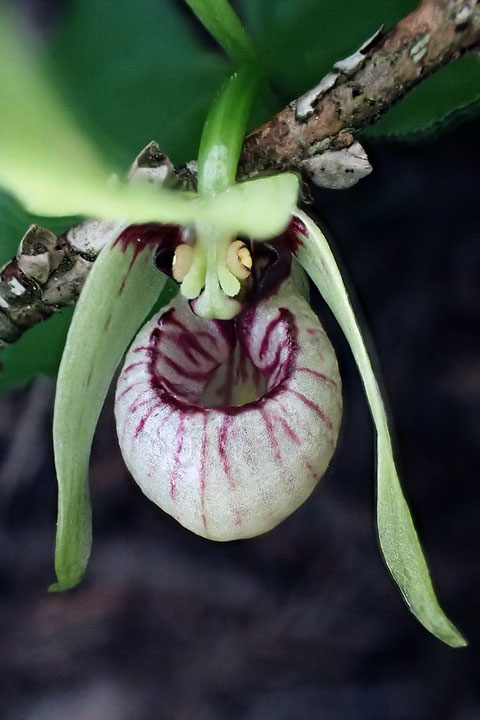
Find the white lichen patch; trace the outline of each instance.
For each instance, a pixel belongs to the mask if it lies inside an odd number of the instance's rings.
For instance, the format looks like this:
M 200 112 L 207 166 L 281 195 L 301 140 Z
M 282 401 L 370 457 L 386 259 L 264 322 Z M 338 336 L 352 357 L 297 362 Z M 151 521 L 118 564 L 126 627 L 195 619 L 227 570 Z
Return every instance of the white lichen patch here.
M 427 52 L 430 38 L 430 34 L 428 33 L 419 39 L 411 49 L 410 54 L 414 62 L 416 63 L 420 62 Z
M 372 168 L 365 151 L 359 142 L 354 142 L 350 147 L 339 150 L 328 150 L 305 160 L 301 164 L 302 169 L 307 173 L 312 181 L 318 186 L 330 189 L 347 189 L 372 172 Z
M 472 14 L 475 6 L 475 2 L 470 2 L 472 3 L 467 3 L 462 6 L 455 16 L 455 22 L 458 24 L 462 24 L 468 21 Z
M 12 293 L 13 294 L 18 297 L 22 295 L 26 292 L 26 288 L 19 282 L 17 278 L 12 278 L 9 282 L 8 280 L 8 285 Z
M 345 59 L 337 61 L 333 67 L 333 71 L 328 73 L 317 85 L 296 101 L 296 120 L 302 120 L 307 118 L 314 113 L 314 106 L 328 90 L 335 86 L 340 76 L 344 76 L 349 77 L 359 70 L 366 60 L 366 54 L 368 50 L 383 31 L 384 25 L 382 24 L 378 30 L 369 38 L 363 43 L 359 49 Z
M 296 101 L 296 119 L 305 119 L 314 113 L 314 104 L 331 88 L 336 84 L 338 77 L 338 73 L 333 72 L 329 72 L 319 83 Z

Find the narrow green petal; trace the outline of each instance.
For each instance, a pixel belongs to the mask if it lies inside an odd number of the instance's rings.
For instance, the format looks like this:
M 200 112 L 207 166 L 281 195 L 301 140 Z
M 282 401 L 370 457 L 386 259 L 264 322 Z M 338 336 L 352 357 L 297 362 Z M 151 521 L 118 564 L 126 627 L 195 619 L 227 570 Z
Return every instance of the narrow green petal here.
M 467 643 L 440 608 L 433 589 L 428 569 L 407 504 L 402 492 L 394 459 L 387 417 L 382 397 L 361 332 L 353 310 L 340 272 L 328 243 L 318 227 L 304 212 L 297 212 L 298 216 L 306 227 L 306 233 L 299 232 L 299 242 L 296 256 L 316 285 L 335 316 L 348 341 L 361 375 L 377 432 L 377 520 L 380 545 L 386 563 L 411 611 L 428 630 L 442 641 L 453 647 L 464 647 Z
M 90 272 L 74 313 L 59 371 L 55 404 L 53 430 L 55 460 L 59 490 L 55 565 L 58 582 L 49 589 L 56 591 L 67 589 L 77 584 L 83 576 L 88 562 L 92 538 L 90 505 L 88 485 L 88 466 L 91 444 L 98 418 L 114 372 L 130 340 L 157 299 L 167 278 L 155 268 L 153 261 L 154 249 L 148 247 L 136 256 L 132 247 L 124 252 L 121 247 L 111 242 L 103 249 Z
M 228 0 L 185 0 L 200 21 L 232 60 L 239 62 L 253 59 L 254 54 L 253 45 L 236 13 Z

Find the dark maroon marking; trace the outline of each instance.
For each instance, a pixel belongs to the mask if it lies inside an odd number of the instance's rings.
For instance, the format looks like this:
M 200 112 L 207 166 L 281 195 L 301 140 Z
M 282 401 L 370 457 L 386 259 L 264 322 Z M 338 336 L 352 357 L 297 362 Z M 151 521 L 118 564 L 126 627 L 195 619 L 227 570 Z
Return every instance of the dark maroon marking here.
M 210 332 L 209 331 L 193 331 L 194 332 L 199 336 L 197 337 L 203 337 L 207 338 L 211 341 L 213 345 L 217 347 L 218 345 L 218 340 L 216 336 Z M 192 331 L 188 331 L 190 334 Z M 230 321 L 226 321 L 224 322 L 228 322 Z
M 136 439 L 140 434 L 142 432 L 147 420 L 150 416 L 150 413 L 146 413 L 148 414 L 143 415 L 141 419 L 136 428 L 134 435 L 134 439 Z
M 268 384 L 275 388 L 279 383 L 283 383 L 287 375 L 288 370 L 290 365 L 290 358 L 288 353 L 286 358 L 283 362 L 278 364 L 277 370 L 272 372 L 269 378 Z
M 160 431 L 173 414 L 174 414 L 175 410 L 171 407 L 169 413 L 164 416 L 161 421 L 158 425 L 157 428 L 157 437 L 161 436 L 160 435 Z
M 242 516 L 240 510 L 237 508 L 235 508 L 234 511 L 235 520 L 235 524 L 236 526 L 240 526 L 242 523 Z
M 185 394 L 185 389 L 183 385 L 174 382 L 167 379 L 163 376 L 159 375 L 155 369 L 155 379 L 151 381 L 151 386 L 154 391 L 159 388 L 167 394 L 167 397 L 178 397 L 179 402 L 178 409 L 183 409 L 180 404 L 182 401 L 185 405 L 189 404 L 188 400 L 180 400 Z
M 325 332 L 317 328 L 307 328 L 306 331 L 308 334 L 313 335 L 320 334 L 325 335 Z
M 176 486 L 180 461 L 180 455 L 182 450 L 184 438 L 184 415 L 181 413 L 176 435 L 176 447 L 174 459 L 174 464 L 170 479 L 170 496 L 173 500 L 175 498 Z
M 135 399 L 133 400 L 133 404 L 141 398 L 144 397 L 144 393 L 145 394 L 143 389 L 142 389 L 135 395 Z M 143 383 L 142 384 L 143 386 Z
M 184 331 L 184 336 L 180 345 L 185 353 L 194 335 L 174 316 L 174 308 L 170 308 L 160 319 L 150 336 L 149 344 L 135 350 L 146 350 L 148 357 L 148 371 L 150 378 L 150 386 L 163 403 L 184 413 L 208 413 L 208 409 L 185 397 L 185 388 L 165 378 L 157 368 L 157 360 L 160 352 L 159 347 L 162 335 L 170 325 L 174 325 Z M 257 399 L 239 406 L 217 406 L 217 410 L 224 413 L 226 419 L 232 418 L 238 414 L 257 410 L 283 391 L 283 384 L 291 375 L 294 369 L 297 352 L 297 330 L 294 316 L 285 308 L 280 308 L 280 313 L 287 325 L 286 333 L 290 347 L 287 359 L 282 364 L 282 370 L 283 376 L 280 382 Z M 247 310 L 233 322 L 217 321 L 225 329 L 228 323 L 230 327 L 224 337 L 235 337 L 235 328 L 240 342 L 240 351 L 245 353 L 245 359 L 250 358 L 249 345 L 252 328 L 251 319 L 255 317 L 256 308 L 252 307 Z M 269 365 L 266 369 L 258 368 L 252 360 L 254 374 L 257 379 L 272 371 Z M 211 367 L 211 374 L 219 367 L 219 363 Z M 202 333 L 211 339 L 211 333 Z M 245 367 L 245 376 L 247 372 Z
M 232 477 L 231 468 L 227 457 L 226 444 L 227 434 L 233 418 L 227 414 L 223 419 L 219 432 L 218 439 L 218 450 L 229 485 L 230 489 L 235 489 L 235 484 Z
M 103 330 L 106 331 L 107 331 L 111 321 L 112 317 L 112 313 L 111 311 L 105 321 Z
M 159 320 L 159 324 L 162 324 L 166 319 L 171 326 L 177 327 L 190 337 L 195 332 L 196 337 L 207 337 L 211 341 L 213 345 L 217 346 L 218 342 L 216 336 L 210 332 L 206 331 L 199 331 L 197 332 L 193 331 L 182 323 L 182 322 L 175 317 L 175 308 L 171 308 L 171 309 L 163 314 Z M 216 321 L 219 322 L 229 322 L 227 321 Z
M 231 321 L 219 320 L 215 321 L 216 326 L 224 340 L 233 350 L 236 344 L 236 340 L 235 323 Z M 209 337 L 212 335 L 208 332 Z
M 289 276 L 291 271 L 291 265 L 292 253 L 289 239 L 283 234 L 271 240 L 260 242 L 252 242 L 252 273 L 253 283 L 248 302 L 255 302 L 272 296 Z
M 280 464 L 282 460 L 280 452 L 277 438 L 275 434 L 274 427 L 271 419 L 264 407 L 260 407 L 259 410 L 263 421 L 267 430 L 268 435 L 275 461 Z
M 141 380 L 127 387 L 126 389 L 121 392 L 117 399 L 118 400 L 122 398 L 125 395 L 131 390 L 135 387 L 140 384 L 144 384 L 142 383 L 145 381 Z
M 337 387 L 337 383 L 331 378 L 322 373 L 307 367 L 296 367 L 297 371 L 306 372 L 320 379 L 326 383 L 334 387 Z
M 133 248 L 135 257 L 147 247 L 150 246 L 161 248 L 175 248 L 181 241 L 181 229 L 178 225 L 155 223 L 148 223 L 144 224 L 136 224 L 128 226 L 119 236 L 113 246 L 119 245 L 124 253 L 129 247 Z
M 207 380 L 212 373 L 212 370 L 204 371 L 195 371 L 189 370 L 182 366 L 163 352 L 157 349 L 156 353 L 156 358 L 164 361 L 166 365 L 179 375 L 187 379 L 201 382 Z
M 308 238 L 308 231 L 306 226 L 302 220 L 297 216 L 293 216 L 287 228 L 286 233 L 289 239 L 291 252 L 296 253 L 299 247 L 304 246 L 304 242 L 302 240 L 300 236 L 302 235 Z
M 275 327 L 282 323 L 286 324 L 286 337 L 289 345 L 288 360 L 288 364 L 285 376 L 282 380 L 293 371 L 294 366 L 297 353 L 297 329 L 294 316 L 288 309 L 282 307 L 278 309 L 279 313 L 277 317 L 272 320 L 267 327 L 260 346 L 259 353 L 261 359 L 268 348 L 270 337 Z M 241 343 L 246 349 L 250 357 L 249 348 L 250 337 L 253 326 L 251 318 L 251 310 L 247 310 L 242 315 L 240 320 L 236 323 L 238 336 Z M 276 358 L 270 365 L 265 368 L 258 368 L 267 380 L 275 368 L 274 363 L 278 364 L 281 352 L 285 345 L 277 347 Z
M 114 242 L 113 247 L 118 245 L 125 254 L 128 248 L 133 248 L 133 255 L 129 266 L 122 280 L 120 287 L 118 291 L 118 295 L 122 294 L 129 274 L 139 254 L 144 251 L 147 247 L 158 247 L 157 251 L 155 255 L 155 261 L 158 267 L 164 272 L 171 275 L 173 256 L 176 247 L 182 239 L 180 226 L 174 225 L 155 223 L 143 224 L 131 225 L 124 230 Z M 162 263 L 157 264 L 157 256 L 163 252 L 169 256 L 169 266 L 164 268 Z
M 141 434 L 147 421 L 152 415 L 161 405 L 161 401 L 155 404 L 143 415 L 138 424 L 134 434 L 134 440 Z
M 208 416 L 206 413 L 203 417 L 203 431 L 200 461 L 200 484 L 201 506 L 201 517 L 204 528 L 206 529 L 207 524 L 205 512 L 205 501 L 206 479 L 206 458 L 207 436 L 206 428 L 207 424 Z
M 141 397 L 145 397 L 143 392 L 139 393 L 137 397 L 130 406 L 129 408 L 129 412 L 131 413 L 135 413 L 142 407 L 143 407 L 148 404 L 152 401 L 152 397 L 151 396 L 141 401 L 139 401 Z
M 181 346 L 187 358 L 194 363 L 198 362 L 198 356 L 203 358 L 212 362 L 216 362 L 216 358 L 202 346 L 195 335 L 191 332 L 184 331 L 175 334 L 163 330 L 163 337 Z
M 281 376 L 275 380 L 275 385 L 277 385 L 284 380 L 284 373 L 282 377 L 282 372 L 285 366 L 288 367 L 290 360 L 290 353 L 288 337 L 287 340 L 278 345 L 276 349 L 274 358 L 271 363 L 263 368 L 262 371 L 264 376 L 269 383 L 275 375 Z M 286 360 L 282 363 L 280 363 L 282 352 L 285 348 L 288 348 Z
M 148 365 L 148 360 L 143 360 L 131 364 L 125 368 L 124 368 L 123 372 L 126 373 L 130 372 L 133 369 L 138 366 L 144 365 Z
M 302 444 L 298 436 L 294 431 L 289 424 L 281 415 L 278 419 L 285 431 L 293 442 L 297 445 Z M 283 405 L 280 405 L 281 409 L 285 412 Z
M 308 236 L 308 232 L 306 226 L 297 216 L 293 216 L 289 224 L 284 232 L 268 241 L 258 242 L 252 241 L 251 245 L 252 249 L 253 268 L 252 272 L 253 286 L 248 301 L 253 302 L 269 297 L 275 293 L 283 281 L 291 274 L 291 255 L 297 253 L 299 247 L 304 246 L 301 235 Z
M 136 253 L 132 258 L 130 262 L 129 266 L 125 274 L 124 275 L 123 279 L 117 294 L 118 296 L 122 294 L 125 287 L 126 282 L 137 257 Z M 109 323 L 110 322 L 110 318 L 109 317 L 108 322 Z M 108 325 L 104 328 L 107 329 Z
M 319 416 L 329 429 L 332 429 L 332 423 L 322 409 L 315 403 L 302 393 L 298 391 L 291 388 L 286 388 L 290 393 L 294 394 L 308 407 L 318 414 Z
M 272 334 L 279 325 L 282 325 L 284 319 L 280 308 L 279 310 L 279 315 L 275 318 L 269 322 L 266 329 L 264 334 L 262 340 L 259 350 L 259 358 L 262 359 L 267 351 L 268 350 Z

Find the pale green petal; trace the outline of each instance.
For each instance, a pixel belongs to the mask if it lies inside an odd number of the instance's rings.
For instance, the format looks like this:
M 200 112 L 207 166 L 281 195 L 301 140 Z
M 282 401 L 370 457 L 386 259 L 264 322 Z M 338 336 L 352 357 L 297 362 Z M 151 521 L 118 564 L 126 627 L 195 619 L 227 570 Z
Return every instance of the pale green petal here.
M 394 461 L 388 423 L 383 400 L 360 329 L 350 302 L 349 297 L 334 257 L 322 232 L 306 214 L 299 211 L 298 216 L 306 226 L 307 234 L 299 234 L 299 242 L 296 256 L 316 285 L 335 316 L 348 341 L 361 375 L 377 432 L 377 521 L 380 544 L 385 561 L 400 589 L 411 611 L 430 632 L 452 647 L 462 647 L 467 643 L 440 608 L 433 589 L 428 569 L 406 501 L 403 495 Z
M 90 553 L 92 531 L 88 481 L 88 466 L 91 444 L 98 418 L 113 375 L 129 342 L 157 299 L 167 278 L 153 266 L 154 249 L 147 248 L 134 257 L 132 247 L 123 252 L 121 248 L 110 243 L 101 252 L 88 276 L 74 313 L 59 371 L 55 403 L 53 431 L 55 459 L 59 491 L 55 566 L 58 581 L 50 590 L 64 590 L 77 584 L 84 574 Z
M 109 180 L 112 169 L 104 164 L 66 109 L 42 72 L 41 63 L 17 31 L 15 25 L 2 16 L 0 27 L 0 184 L 16 195 L 30 212 L 46 216 L 79 215 L 109 219 L 123 219 L 127 222 L 140 223 L 153 221 L 182 224 L 206 221 L 255 237 L 275 236 L 286 224 L 298 188 L 292 180 L 278 186 L 278 197 L 275 183 L 237 191 L 232 188 L 224 195 L 211 199 L 197 198 L 192 202 L 194 194 L 145 186 L 131 186 Z M 285 193 L 289 201 L 285 207 Z
M 264 240 L 280 234 L 285 228 L 294 211 L 298 200 L 299 184 L 297 176 L 291 173 L 285 173 L 235 184 L 211 200 L 207 201 L 207 207 L 211 208 L 205 218 L 222 229 L 233 231 L 237 228 L 245 228 L 237 234 L 243 234 L 259 240 Z M 221 223 L 217 219 L 217 214 L 222 217 Z

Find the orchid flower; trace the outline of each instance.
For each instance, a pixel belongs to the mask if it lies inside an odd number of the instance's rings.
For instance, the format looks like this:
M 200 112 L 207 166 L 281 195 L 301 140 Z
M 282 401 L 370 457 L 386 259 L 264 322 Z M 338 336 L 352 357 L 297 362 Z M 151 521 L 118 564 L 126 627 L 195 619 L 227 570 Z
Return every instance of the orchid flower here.
M 235 184 L 238 159 L 258 78 L 248 63 L 230 78 L 208 114 L 198 155 L 198 193 L 182 193 L 147 185 L 111 186 L 83 144 L 76 193 L 58 192 L 51 209 L 90 212 L 98 217 L 121 218 L 100 241 L 104 246 L 88 277 L 75 310 L 58 375 L 53 434 L 59 498 L 55 567 L 58 581 L 51 590 L 63 590 L 77 585 L 85 572 L 92 542 L 91 515 L 87 476 L 90 448 L 97 420 L 115 370 L 130 344 L 117 384 L 115 410 L 120 449 L 130 473 L 148 497 L 187 528 L 208 539 L 224 541 L 255 536 L 272 529 L 306 500 L 327 468 L 336 446 L 342 413 L 341 382 L 335 352 L 309 302 L 306 273 L 318 289 L 344 332 L 360 372 L 377 434 L 377 526 L 382 554 L 410 609 L 430 632 L 455 648 L 466 643 L 438 605 L 418 538 L 399 482 L 383 398 L 341 274 L 324 235 L 311 218 L 297 207 L 298 181 L 294 175 L 284 174 Z M 41 138 L 37 138 L 38 157 L 22 166 L 22 128 L 11 126 L 1 147 L 0 180 L 32 207 L 48 213 L 52 188 L 58 188 L 58 177 L 49 176 L 40 191 L 37 169 L 45 166 Z M 155 304 L 159 303 L 169 273 L 180 283 L 178 295 L 143 324 Z M 66 178 L 69 171 L 59 148 L 54 164 Z M 251 57 L 249 44 L 234 43 L 238 56 Z M 48 115 L 55 105 L 34 97 Z M 25 74 L 35 81 L 33 66 L 25 65 Z M 191 7 L 214 5 L 190 0 Z M 89 183 L 92 176 L 97 177 L 94 193 Z M 63 123 L 61 112 L 52 121 Z

